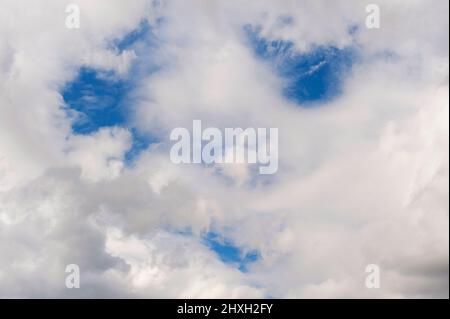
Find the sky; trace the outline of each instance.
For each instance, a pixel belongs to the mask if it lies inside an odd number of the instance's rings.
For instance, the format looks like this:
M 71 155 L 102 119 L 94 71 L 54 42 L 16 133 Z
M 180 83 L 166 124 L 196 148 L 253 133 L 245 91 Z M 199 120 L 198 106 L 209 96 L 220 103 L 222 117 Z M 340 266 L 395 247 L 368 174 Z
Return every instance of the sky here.
M 0 11 L 0 298 L 449 298 L 449 63 L 448 0 L 315 1 L 305 0 L 256 1 L 218 0 L 75 0 L 70 2 L 55 0 L 1 0 Z M 200 120 L 203 127 L 232 128 L 279 128 L 279 169 L 274 175 L 260 175 L 251 164 L 179 165 L 170 162 L 170 132 L 176 127 L 192 128 L 193 120 Z M 80 288 L 68 289 L 65 284 L 67 264 L 80 266 Z M 80 28 L 66 28 L 66 5 L 79 6 Z M 380 28 L 368 28 L 366 6 L 372 3 L 380 8 Z M 380 270 L 380 288 L 368 289 L 366 266 L 376 264 Z

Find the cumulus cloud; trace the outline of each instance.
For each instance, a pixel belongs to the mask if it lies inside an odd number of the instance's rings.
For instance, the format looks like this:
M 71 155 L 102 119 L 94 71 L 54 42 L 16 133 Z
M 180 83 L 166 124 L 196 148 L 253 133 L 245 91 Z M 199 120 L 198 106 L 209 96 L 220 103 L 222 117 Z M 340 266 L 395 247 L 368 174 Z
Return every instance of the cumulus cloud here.
M 381 29 L 365 28 L 366 3 L 349 1 L 191 1 L 95 1 L 79 0 L 81 28 L 68 30 L 64 24 L 66 2 L 45 0 L 35 2 L 6 0 L 0 8 L 0 297 L 144 297 L 211 298 L 219 297 L 368 298 L 448 298 L 449 203 L 448 176 L 449 99 L 448 94 L 448 2 L 443 0 L 423 1 L 380 1 Z M 191 128 L 193 119 L 200 119 L 205 127 L 279 127 L 279 171 L 272 176 L 259 175 L 251 165 L 176 165 L 169 162 L 170 132 L 175 127 Z M 89 68 L 112 77 L 130 80 L 130 103 L 123 106 L 128 121 L 83 134 L 73 130 L 74 118 L 61 92 L 67 83 L 75 80 L 79 68 Z M 283 92 L 288 80 L 276 70 L 280 60 L 310 54 L 317 48 L 351 49 L 355 56 L 349 71 L 333 79 L 341 82 L 337 96 L 319 101 L 313 108 L 288 98 Z M 256 250 L 260 256 L 243 271 L 223 261 L 203 241 L 208 232 L 220 233 L 243 251 Z M 278 59 L 270 60 L 258 55 L 246 32 L 246 26 L 252 26 L 262 41 L 291 43 Z M 135 132 L 153 137 L 156 141 L 130 162 L 126 156 L 135 144 Z M 81 289 L 67 289 L 64 284 L 66 264 L 80 265 Z M 122 51 L 113 44 L 141 27 L 144 20 L 151 30 Z M 366 265 L 377 264 L 381 270 L 381 288 L 365 288 Z M 313 75 L 326 65 L 322 61 L 304 74 Z

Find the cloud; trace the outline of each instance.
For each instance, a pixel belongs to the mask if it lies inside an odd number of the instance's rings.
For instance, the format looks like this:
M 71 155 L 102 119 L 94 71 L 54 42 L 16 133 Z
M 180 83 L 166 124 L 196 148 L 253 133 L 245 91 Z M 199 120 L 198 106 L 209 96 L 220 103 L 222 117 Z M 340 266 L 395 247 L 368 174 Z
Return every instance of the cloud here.
M 380 1 L 381 29 L 365 28 L 365 5 L 346 1 L 260 1 L 256 2 L 218 1 L 78 1 L 81 11 L 81 29 L 65 29 L 65 4 L 51 0 L 31 4 L 24 1 L 3 1 L 0 17 L 0 277 L 0 297 L 168 297 L 191 298 L 230 297 L 383 298 L 448 297 L 448 135 L 448 3 L 444 1 L 416 1 L 407 5 L 401 1 Z M 274 176 L 261 176 L 250 166 L 175 165 L 169 161 L 169 132 L 176 127 L 192 127 L 192 119 L 200 119 L 205 127 L 279 127 L 279 170 Z M 305 107 L 302 101 L 289 99 L 283 92 L 288 79 L 276 69 L 279 60 L 263 59 L 255 53 L 244 28 L 249 25 L 258 28 L 264 41 L 282 41 L 293 44 L 282 58 L 312 54 L 316 47 L 353 48 L 359 57 L 339 79 L 341 90 L 333 99 L 318 100 L 314 107 Z M 64 88 L 75 80 L 83 67 L 113 76 L 102 80 L 132 80 L 126 95 L 131 101 L 122 107 L 128 119 L 97 126 L 90 132 L 78 132 L 63 96 Z M 210 233 L 218 234 L 244 251 L 256 251 L 258 259 L 247 265 L 245 272 L 222 260 L 203 240 Z M 81 289 L 65 289 L 65 265 L 74 263 L 81 267 Z M 368 289 L 364 286 L 366 265 L 375 263 L 381 267 L 381 289 Z M 154 138 L 152 144 L 128 162 L 127 154 L 134 146 L 137 133 Z M 140 28 L 145 20 L 152 32 L 141 32 L 128 48 L 116 44 Z

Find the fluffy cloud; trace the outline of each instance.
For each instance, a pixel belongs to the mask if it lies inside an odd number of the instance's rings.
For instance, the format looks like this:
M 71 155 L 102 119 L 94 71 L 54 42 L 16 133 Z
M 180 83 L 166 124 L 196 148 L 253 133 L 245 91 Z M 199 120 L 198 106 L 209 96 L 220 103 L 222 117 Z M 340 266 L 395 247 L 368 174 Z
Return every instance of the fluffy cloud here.
M 0 297 L 373 297 L 448 297 L 448 134 L 448 2 L 443 0 L 425 1 L 380 1 L 381 29 L 365 28 L 365 4 L 348 1 L 259 1 L 255 2 L 221 1 L 76 1 L 81 11 L 81 29 L 67 29 L 64 25 L 66 3 L 58 1 L 10 1 L 2 1 L 0 18 Z M 169 161 L 169 132 L 177 126 L 191 127 L 193 119 L 201 119 L 204 127 L 279 127 L 279 172 L 273 176 L 260 176 L 249 166 L 176 166 Z M 282 39 L 293 44 L 286 54 L 293 56 L 313 51 L 316 46 L 351 47 L 359 56 L 349 72 L 342 76 L 342 93 L 310 109 L 287 98 L 282 92 L 286 82 L 271 62 L 256 56 L 244 31 L 248 24 L 259 28 L 259 36 L 269 41 Z M 106 127 L 85 136 L 71 130 L 73 120 L 60 93 L 65 84 L 74 79 L 80 67 L 88 67 L 134 80 L 128 127 Z M 243 272 L 219 259 L 201 239 L 209 231 L 219 232 L 244 250 L 256 249 L 261 257 Z M 150 23 L 152 46 L 144 38 L 139 45 L 120 51 L 111 44 L 138 27 L 144 19 Z M 130 126 L 159 139 L 130 164 L 125 157 L 134 143 Z M 65 289 L 65 265 L 75 263 L 81 268 L 81 289 Z M 367 264 L 378 264 L 381 269 L 381 289 L 367 289 L 364 285 Z M 153 72 L 130 72 L 136 63 L 145 71 L 151 64 Z

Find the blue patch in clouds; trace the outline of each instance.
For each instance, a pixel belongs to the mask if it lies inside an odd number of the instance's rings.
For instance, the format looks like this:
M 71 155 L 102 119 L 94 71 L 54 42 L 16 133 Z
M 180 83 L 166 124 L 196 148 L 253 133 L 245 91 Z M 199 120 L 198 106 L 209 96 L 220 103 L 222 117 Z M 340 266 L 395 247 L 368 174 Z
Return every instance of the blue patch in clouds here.
M 74 118 L 72 124 L 72 129 L 75 134 L 90 134 L 97 131 L 101 128 L 116 126 L 122 127 L 128 129 L 132 135 L 132 146 L 125 156 L 125 161 L 129 164 L 144 150 L 152 143 L 157 142 L 153 137 L 142 134 L 130 124 L 129 114 L 132 101 L 129 93 L 135 85 L 132 77 L 120 77 L 112 71 L 103 71 L 85 67 L 81 67 L 75 79 L 64 86 L 61 93 L 68 109 L 68 114 L 74 114 Z M 151 28 L 147 22 L 142 22 L 138 28 L 128 34 L 123 38 L 113 42 L 114 48 L 120 52 L 129 47 L 146 40 Z M 133 71 L 139 67 L 135 64 L 131 66 L 131 74 L 137 74 Z
M 260 259 L 260 255 L 258 251 L 254 250 L 246 252 L 240 248 L 236 246 L 229 240 L 220 236 L 218 233 L 208 232 L 204 237 L 204 241 L 207 246 L 216 253 L 221 260 L 225 263 L 229 264 L 234 265 L 242 272 L 246 272 L 249 264 L 254 262 Z
M 136 29 L 130 32 L 123 37 L 123 38 L 113 41 L 113 46 L 118 49 L 119 53 L 131 47 L 138 42 L 140 42 L 149 37 L 146 36 L 152 31 L 152 30 L 150 25 L 147 20 L 143 20 Z
M 244 29 L 254 52 L 257 56 L 271 63 L 277 73 L 286 80 L 286 84 L 283 90 L 283 94 L 289 99 L 306 107 L 316 102 L 323 102 L 331 99 L 335 97 L 341 92 L 342 78 L 351 68 L 356 58 L 356 54 L 354 48 L 345 48 L 341 49 L 331 46 L 317 46 L 308 52 L 299 54 L 295 52 L 293 43 L 288 41 L 280 40 L 274 40 L 270 41 L 265 38 L 260 36 L 260 28 L 256 28 L 251 26 L 246 26 Z
M 79 72 L 75 80 L 67 84 L 62 93 L 65 103 L 69 106 L 71 110 L 76 111 L 77 116 L 72 126 L 73 131 L 78 134 L 88 134 L 98 130 L 99 128 L 111 126 L 123 126 L 126 122 L 126 114 L 123 106 L 126 101 L 125 97 L 129 89 L 130 84 L 123 80 L 115 78 L 112 74 L 98 72 L 93 69 L 82 67 Z

